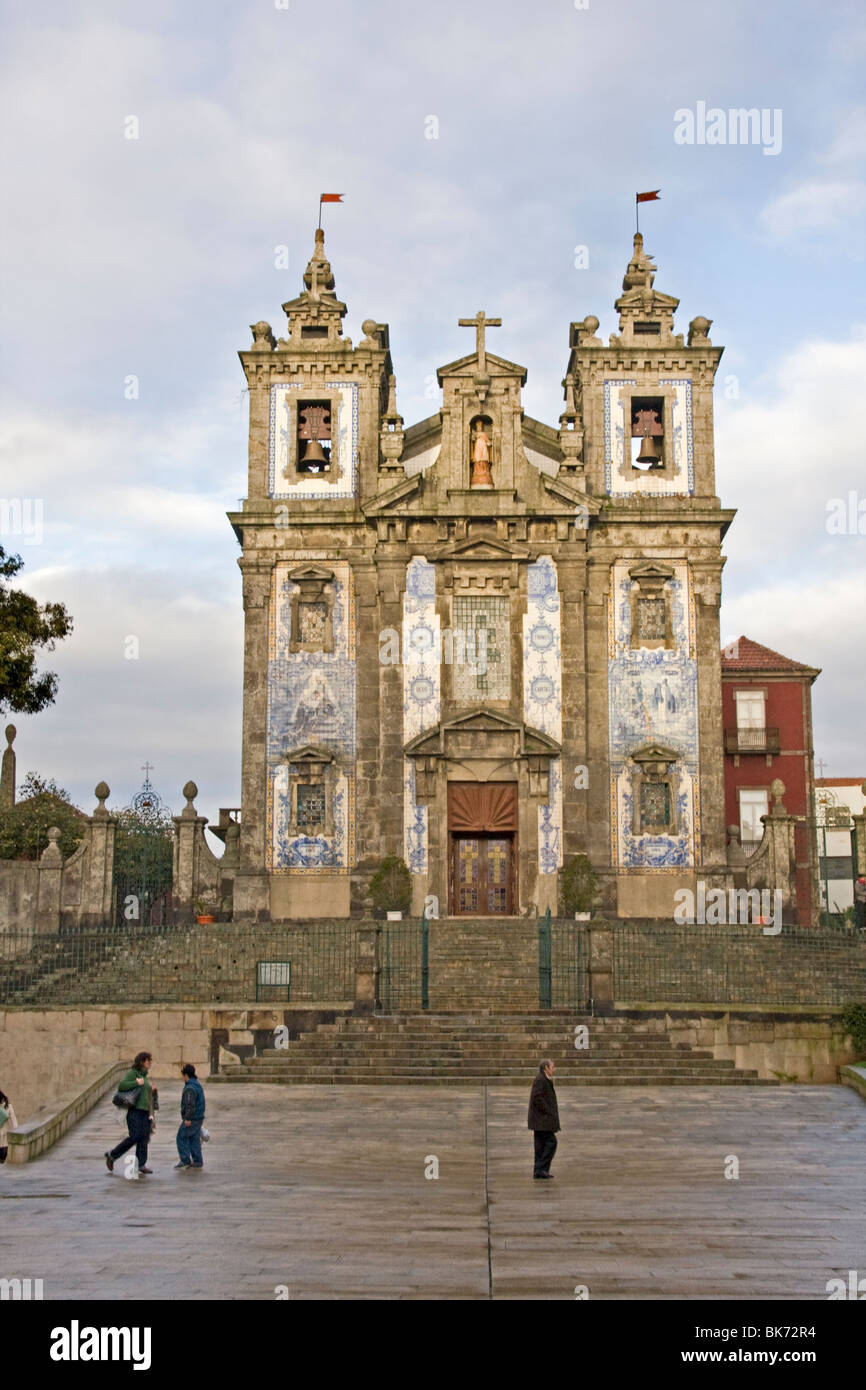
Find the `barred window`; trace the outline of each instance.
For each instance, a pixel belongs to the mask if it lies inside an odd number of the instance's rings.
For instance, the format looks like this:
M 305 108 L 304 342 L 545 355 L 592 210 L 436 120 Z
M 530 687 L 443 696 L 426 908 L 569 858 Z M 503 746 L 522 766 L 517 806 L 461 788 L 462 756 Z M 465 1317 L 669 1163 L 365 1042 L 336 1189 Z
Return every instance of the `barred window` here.
M 310 827 L 319 827 L 325 824 L 325 786 L 320 784 L 298 784 L 297 789 L 297 824 Z
M 328 614 L 328 605 L 324 602 L 300 602 L 298 611 L 300 642 L 320 645 L 324 643 L 327 618 Z
M 664 640 L 666 633 L 666 602 L 664 598 L 637 598 L 637 637 L 655 640 Z
M 666 827 L 670 825 L 670 785 L 666 782 L 658 782 L 650 780 L 643 780 L 640 789 L 641 821 L 643 826 L 662 826 Z

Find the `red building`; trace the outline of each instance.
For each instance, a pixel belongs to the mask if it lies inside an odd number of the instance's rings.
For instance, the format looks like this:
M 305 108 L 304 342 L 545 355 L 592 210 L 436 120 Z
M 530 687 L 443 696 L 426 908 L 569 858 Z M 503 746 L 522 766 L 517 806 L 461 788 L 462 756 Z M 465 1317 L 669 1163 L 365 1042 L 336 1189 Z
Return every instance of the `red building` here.
M 811 925 L 817 918 L 817 864 L 813 828 L 815 787 L 811 687 L 820 672 L 742 636 L 722 650 L 722 700 L 724 735 L 726 824 L 739 827 L 741 840 L 747 853 L 756 848 L 764 833 L 760 818 L 770 810 L 770 785 L 777 777 L 785 784 L 784 805 L 789 814 L 805 817 L 795 828 L 797 907 L 800 925 Z

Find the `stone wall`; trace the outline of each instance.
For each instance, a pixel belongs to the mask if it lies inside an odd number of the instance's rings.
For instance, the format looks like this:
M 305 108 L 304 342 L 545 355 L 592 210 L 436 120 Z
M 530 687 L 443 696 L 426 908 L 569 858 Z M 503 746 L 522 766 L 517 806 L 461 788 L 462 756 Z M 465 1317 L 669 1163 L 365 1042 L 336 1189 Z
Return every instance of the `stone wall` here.
M 756 1069 L 762 1078 L 818 1084 L 832 1084 L 839 1080 L 839 1068 L 855 1061 L 857 1054 L 839 1019 L 839 1011 L 796 1009 L 781 1011 L 768 1008 L 744 1011 L 701 1009 L 688 1011 L 647 1009 L 643 1010 L 617 1010 L 617 1015 L 642 1020 L 648 1033 L 666 1033 L 672 1044 L 711 1049 L 715 1058 L 732 1060 L 738 1069 Z
M 156 1080 L 179 1079 L 180 1064 L 192 1061 L 201 1076 L 210 1075 L 212 1058 L 220 1045 L 239 1048 L 241 1056 L 263 1041 L 263 1035 L 286 1023 L 295 1035 L 301 1026 L 312 1026 L 326 1016 L 321 1010 L 309 1011 L 310 1023 L 303 1025 L 304 1010 L 279 1008 L 157 1006 L 149 1008 L 109 1005 L 86 1008 L 10 1009 L 0 1012 L 0 1086 L 11 1098 L 19 1123 L 77 1087 L 101 1068 L 117 1060 L 130 1063 L 139 1051 L 151 1051 L 154 1061 L 151 1074 Z
M 25 933 L 33 930 L 38 902 L 39 865 L 34 861 L 0 860 L 0 928 L 13 933 Z

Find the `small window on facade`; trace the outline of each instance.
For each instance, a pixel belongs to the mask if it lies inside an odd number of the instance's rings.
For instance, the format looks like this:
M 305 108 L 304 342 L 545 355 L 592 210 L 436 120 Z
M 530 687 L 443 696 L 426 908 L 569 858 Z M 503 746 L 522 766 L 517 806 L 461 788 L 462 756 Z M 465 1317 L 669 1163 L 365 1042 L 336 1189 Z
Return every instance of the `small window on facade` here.
M 302 339 L 311 340 L 327 339 L 328 335 L 328 330 L 326 326 L 304 326 L 301 330 Z
M 740 836 L 742 845 L 753 846 L 762 840 L 764 828 L 760 817 L 769 813 L 768 793 L 766 789 L 750 789 L 740 788 L 739 793 L 740 815 Z
M 664 467 L 664 398 L 646 398 L 634 397 L 631 403 L 631 457 L 633 466 L 643 471 Z
M 297 824 L 313 829 L 323 826 L 325 821 L 325 785 L 309 784 L 299 784 L 297 788 Z
M 659 640 L 664 640 L 666 636 L 666 602 L 663 597 L 637 598 L 637 619 L 638 637 L 642 639 Z
M 666 828 L 670 826 L 671 800 L 670 784 L 666 781 L 655 781 L 651 779 L 644 779 L 641 784 L 640 792 L 641 822 L 643 827 Z
M 301 401 L 298 405 L 298 471 L 302 473 L 321 473 L 329 471 L 331 455 L 331 410 L 330 401 Z
M 635 322 L 633 331 L 635 335 L 651 335 L 656 336 L 660 334 L 661 330 L 661 326 L 660 322 Z

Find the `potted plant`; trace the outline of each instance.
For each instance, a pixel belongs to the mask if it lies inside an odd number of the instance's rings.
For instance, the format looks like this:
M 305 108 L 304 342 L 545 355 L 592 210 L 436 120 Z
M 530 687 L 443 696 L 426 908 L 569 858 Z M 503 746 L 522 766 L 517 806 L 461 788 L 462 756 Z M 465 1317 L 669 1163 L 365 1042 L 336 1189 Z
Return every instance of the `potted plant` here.
M 395 855 L 388 855 L 381 860 L 370 881 L 370 895 L 375 909 L 386 914 L 388 920 L 401 920 L 404 912 L 408 912 L 411 904 L 411 875 L 403 859 Z
M 590 920 L 592 908 L 598 895 L 599 881 L 586 854 L 581 853 L 574 856 L 566 863 L 561 872 L 560 890 L 563 908 L 566 915 L 574 914 L 575 920 Z
M 215 916 L 211 905 L 203 898 L 198 898 L 196 904 L 197 924 L 207 924 L 215 922 Z

